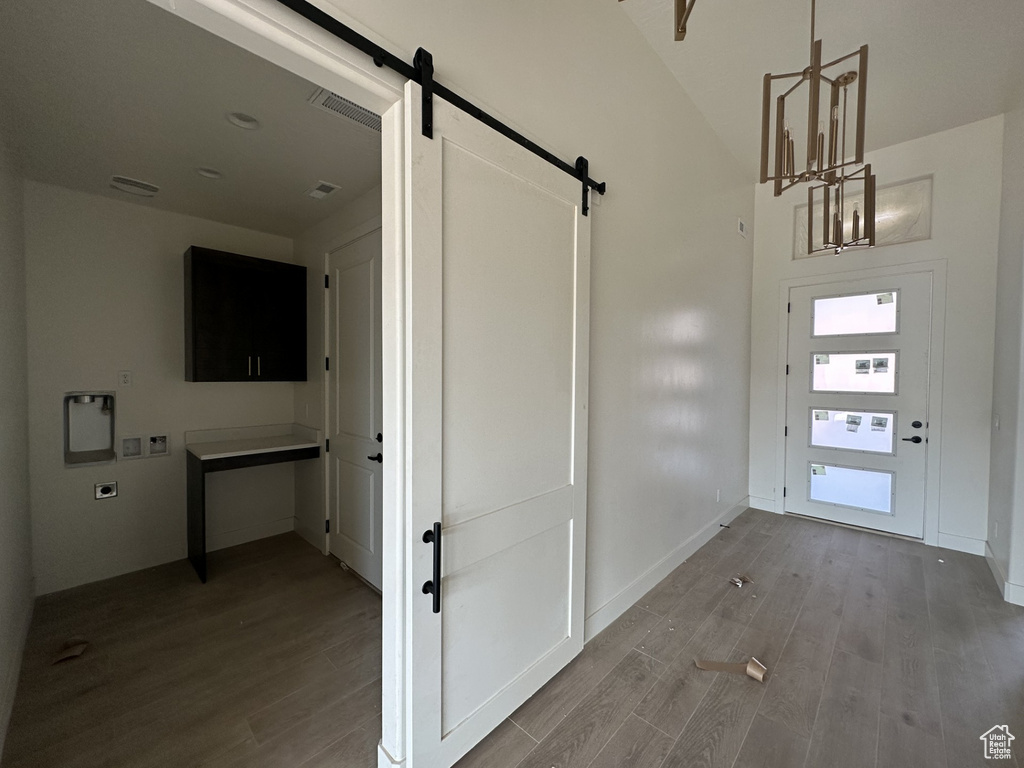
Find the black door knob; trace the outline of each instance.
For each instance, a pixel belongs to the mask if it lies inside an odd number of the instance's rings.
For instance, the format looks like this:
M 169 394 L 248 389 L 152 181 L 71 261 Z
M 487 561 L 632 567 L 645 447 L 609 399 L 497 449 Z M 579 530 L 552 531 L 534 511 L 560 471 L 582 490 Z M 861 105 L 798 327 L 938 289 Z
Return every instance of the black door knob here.
M 376 436 L 376 440 L 378 443 L 382 443 L 383 438 L 381 433 L 378 433 Z
M 916 420 L 912 422 L 911 426 L 916 429 L 922 428 L 923 424 L 920 420 Z
M 911 442 L 915 444 L 920 444 L 923 440 L 920 436 L 915 435 L 915 436 L 907 438 L 903 438 L 902 440 Z
M 377 463 L 382 463 L 383 459 L 382 460 L 382 455 L 383 454 L 379 453 L 377 455 L 373 456 L 367 456 L 368 460 L 379 462 Z

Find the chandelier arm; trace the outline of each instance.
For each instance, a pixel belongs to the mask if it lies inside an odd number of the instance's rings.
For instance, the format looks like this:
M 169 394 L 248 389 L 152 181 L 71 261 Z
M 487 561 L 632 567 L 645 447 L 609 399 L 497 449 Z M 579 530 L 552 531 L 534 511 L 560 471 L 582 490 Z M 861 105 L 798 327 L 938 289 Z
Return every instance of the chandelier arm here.
M 821 65 L 823 69 L 830 68 L 843 62 L 847 60 L 861 55 L 860 49 L 844 56 L 826 64 Z
M 688 4 L 682 17 L 679 27 L 679 31 L 685 30 L 688 19 L 693 10 L 696 0 L 689 0 Z
M 820 108 L 820 82 L 822 42 L 818 40 L 813 42 L 810 77 L 810 99 L 808 111 L 807 136 L 807 160 L 806 169 L 809 174 L 812 170 L 817 157 L 817 131 Z
M 860 49 L 858 93 L 857 116 L 857 127 L 855 153 L 855 160 L 859 163 L 864 163 L 864 144 L 866 117 L 866 98 L 868 67 L 868 47 L 865 43 Z
M 768 77 L 772 80 L 786 79 L 795 77 L 805 79 L 805 69 L 800 71 L 775 75 L 768 73 Z
M 802 78 L 780 96 L 784 99 L 793 93 L 806 79 Z

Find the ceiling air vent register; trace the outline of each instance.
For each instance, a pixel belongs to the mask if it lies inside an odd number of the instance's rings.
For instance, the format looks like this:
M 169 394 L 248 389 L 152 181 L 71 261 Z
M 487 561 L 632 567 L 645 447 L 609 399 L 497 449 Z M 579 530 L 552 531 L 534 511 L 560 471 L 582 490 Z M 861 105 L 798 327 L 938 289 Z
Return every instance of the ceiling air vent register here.
M 159 187 L 153 184 L 143 181 L 123 176 L 116 175 L 111 177 L 110 182 L 110 187 L 114 189 L 125 193 L 143 197 L 154 197 L 159 191 Z
M 336 185 L 321 180 L 305 191 L 305 195 L 314 199 L 318 200 L 322 199 L 335 192 L 339 187 Z
M 310 104 L 327 112 L 344 117 L 377 132 L 381 132 L 381 120 L 380 116 L 337 94 L 320 87 L 309 99 Z

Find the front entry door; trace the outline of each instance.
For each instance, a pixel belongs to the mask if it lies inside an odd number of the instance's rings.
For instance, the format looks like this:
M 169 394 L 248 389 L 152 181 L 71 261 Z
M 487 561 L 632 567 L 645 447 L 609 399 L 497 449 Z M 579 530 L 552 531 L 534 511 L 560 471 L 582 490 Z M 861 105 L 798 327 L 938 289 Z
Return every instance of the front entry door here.
M 420 86 L 409 82 L 406 92 L 407 267 L 408 443 L 407 495 L 413 529 L 408 541 L 409 685 L 411 716 L 407 754 L 414 768 L 448 768 L 574 657 L 583 646 L 586 507 L 589 299 L 589 218 L 582 215 L 582 184 L 439 98 L 433 98 L 433 138 L 422 136 Z M 441 529 L 440 585 L 433 577 L 434 546 L 422 538 L 437 522 Z M 421 590 L 429 579 L 440 592 L 439 612 L 434 613 L 434 596 Z
M 792 288 L 790 294 L 787 393 L 785 511 L 792 512 L 918 538 L 923 538 L 928 430 L 928 398 L 932 273 L 916 273 Z
M 382 463 L 383 459 L 381 364 L 381 269 L 382 247 L 381 229 L 377 229 L 330 253 L 327 258 L 328 290 L 328 356 L 330 363 L 327 374 L 329 451 L 326 455 L 328 468 L 329 550 L 379 591 L 382 581 Z

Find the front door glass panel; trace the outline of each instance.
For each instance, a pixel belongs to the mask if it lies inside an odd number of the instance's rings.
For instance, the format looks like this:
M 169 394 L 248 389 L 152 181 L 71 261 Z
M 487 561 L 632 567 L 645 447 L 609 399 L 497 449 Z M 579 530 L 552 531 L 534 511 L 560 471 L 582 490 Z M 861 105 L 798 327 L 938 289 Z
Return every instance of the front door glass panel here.
M 811 367 L 812 371 L 811 392 L 886 394 L 896 394 L 896 371 L 898 356 L 896 351 L 872 351 L 870 352 L 838 353 L 812 353 Z
M 865 335 L 893 333 L 898 332 L 898 312 L 899 295 L 897 291 L 819 298 L 813 300 L 812 310 L 813 316 L 812 335 L 816 337 L 828 336 Z
M 809 413 L 810 446 L 843 450 L 893 455 L 894 451 L 895 414 L 891 412 L 870 412 L 812 408 Z
M 809 477 L 809 500 L 869 511 L 889 515 L 893 515 L 893 485 L 894 473 L 819 463 L 810 463 L 808 467 Z

